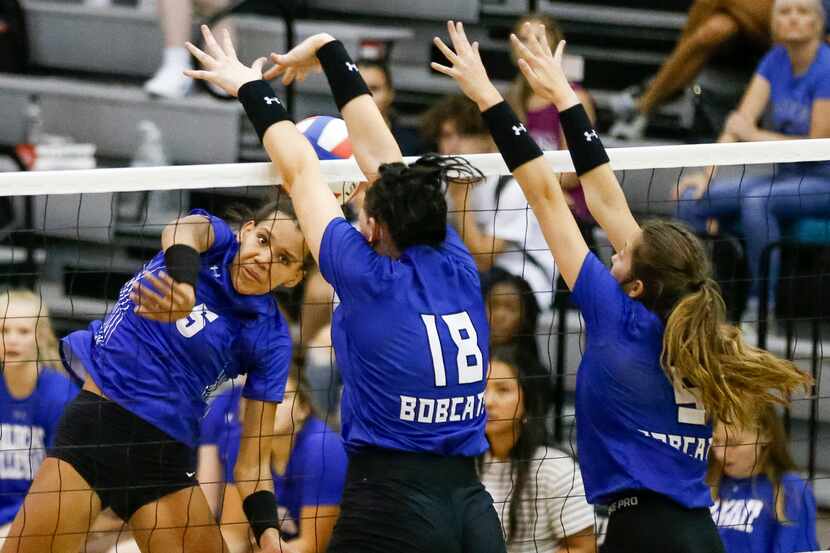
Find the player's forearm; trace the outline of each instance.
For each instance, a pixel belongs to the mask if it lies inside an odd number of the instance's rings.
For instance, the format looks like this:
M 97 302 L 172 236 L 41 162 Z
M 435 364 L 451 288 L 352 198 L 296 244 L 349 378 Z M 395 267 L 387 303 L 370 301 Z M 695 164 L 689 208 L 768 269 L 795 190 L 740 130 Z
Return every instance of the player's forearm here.
M 356 161 L 369 182 L 372 183 L 377 178 L 380 165 L 402 161 L 402 154 L 400 148 L 371 96 L 363 95 L 353 99 L 343 107 L 341 113 L 346 124 Z
M 575 283 L 583 260 L 588 250 L 574 217 L 568 205 L 561 187 L 543 157 L 539 157 L 514 169 L 513 175 L 524 192 L 530 206 L 540 224 L 544 237 L 566 283 L 572 289 Z
M 583 187 L 586 204 L 592 215 L 602 226 L 602 221 L 622 212 L 629 212 L 627 200 L 609 164 L 606 163 L 580 176 L 579 180 Z
M 268 128 L 263 138 L 263 147 L 281 175 L 283 182 L 283 186 L 289 194 L 292 194 L 294 184 L 300 175 L 315 170 L 319 173 L 319 161 L 311 145 L 297 129 L 292 121 L 286 120 L 272 125 Z
M 373 99 L 356 65 L 340 42 L 327 35 L 323 35 L 320 40 L 321 44 L 317 51 L 317 56 L 325 73 L 337 105 L 346 124 L 356 161 L 370 183 L 377 177 L 379 166 L 386 163 L 399 162 L 403 159 L 400 149 L 380 111 Z
M 273 491 L 273 486 L 270 463 L 271 443 L 273 436 L 273 427 L 277 405 L 270 402 L 251 400 L 246 400 L 245 418 L 243 424 L 243 433 L 240 443 L 239 455 L 234 470 L 234 477 L 243 500 L 249 495 L 260 490 Z

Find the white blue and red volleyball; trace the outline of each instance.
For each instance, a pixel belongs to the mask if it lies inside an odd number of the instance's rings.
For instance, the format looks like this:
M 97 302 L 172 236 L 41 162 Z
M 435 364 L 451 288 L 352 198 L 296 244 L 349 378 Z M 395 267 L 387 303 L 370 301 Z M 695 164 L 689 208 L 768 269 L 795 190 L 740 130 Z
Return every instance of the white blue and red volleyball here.
M 347 159 L 352 157 L 352 147 L 348 135 L 346 124 L 342 119 L 329 116 L 314 116 L 305 119 L 296 124 L 299 131 L 307 138 L 314 148 L 320 160 L 326 160 Z

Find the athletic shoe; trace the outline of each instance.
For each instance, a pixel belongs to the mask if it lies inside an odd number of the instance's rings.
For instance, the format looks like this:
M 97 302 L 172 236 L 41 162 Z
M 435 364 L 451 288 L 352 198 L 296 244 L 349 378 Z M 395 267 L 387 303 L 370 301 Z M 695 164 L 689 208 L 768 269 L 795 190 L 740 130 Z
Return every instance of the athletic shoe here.
M 618 120 L 613 124 L 608 133 L 611 137 L 622 140 L 635 141 L 643 138 L 648 122 L 647 117 L 641 114 L 637 114 L 632 117 Z
M 163 64 L 153 77 L 144 84 L 144 89 L 149 95 L 172 99 L 184 98 L 191 90 L 193 86 L 193 80 L 182 73 L 185 68 L 170 64 Z

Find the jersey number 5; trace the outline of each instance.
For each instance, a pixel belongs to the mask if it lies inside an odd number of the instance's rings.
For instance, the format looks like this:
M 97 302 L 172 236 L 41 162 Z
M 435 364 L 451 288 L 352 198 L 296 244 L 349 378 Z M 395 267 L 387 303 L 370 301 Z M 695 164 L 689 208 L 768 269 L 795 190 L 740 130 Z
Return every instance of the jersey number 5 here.
M 456 359 L 459 384 L 467 384 L 482 381 L 484 376 L 483 356 L 477 342 L 477 334 L 474 326 L 467 312 L 460 312 L 453 314 L 441 316 L 458 351 Z M 447 385 L 443 353 L 439 337 L 435 315 L 422 314 L 421 318 L 426 328 L 434 370 L 436 387 L 443 387 Z
M 219 318 L 217 314 L 209 310 L 205 304 L 199 304 L 194 307 L 192 311 L 188 316 L 176 321 L 176 326 L 181 335 L 187 338 L 191 338 L 204 329 L 207 324 L 212 322 Z

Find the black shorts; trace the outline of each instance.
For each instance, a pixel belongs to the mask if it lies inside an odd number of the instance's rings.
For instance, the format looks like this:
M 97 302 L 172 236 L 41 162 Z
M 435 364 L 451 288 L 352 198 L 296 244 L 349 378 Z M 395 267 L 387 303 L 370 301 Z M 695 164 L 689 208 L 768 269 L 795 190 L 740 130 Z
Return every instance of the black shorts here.
M 49 456 L 68 462 L 87 482 L 99 496 L 103 509 L 110 508 L 126 522 L 141 507 L 174 492 L 196 485 L 196 452 L 114 402 L 93 393 L 83 390 L 67 407 L 59 422 L 54 444 L 48 451 Z
M 479 481 L 472 458 L 450 457 L 375 449 L 350 455 L 347 479 L 340 507 L 341 511 L 328 548 L 328 553 L 379 552 L 504 553 L 506 549 L 499 520 L 490 495 Z
M 605 541 L 601 551 L 607 553 L 724 553 L 724 548 L 708 508 L 688 509 L 663 495 L 643 490 L 635 490 L 619 494 L 608 506 L 609 519 Z

